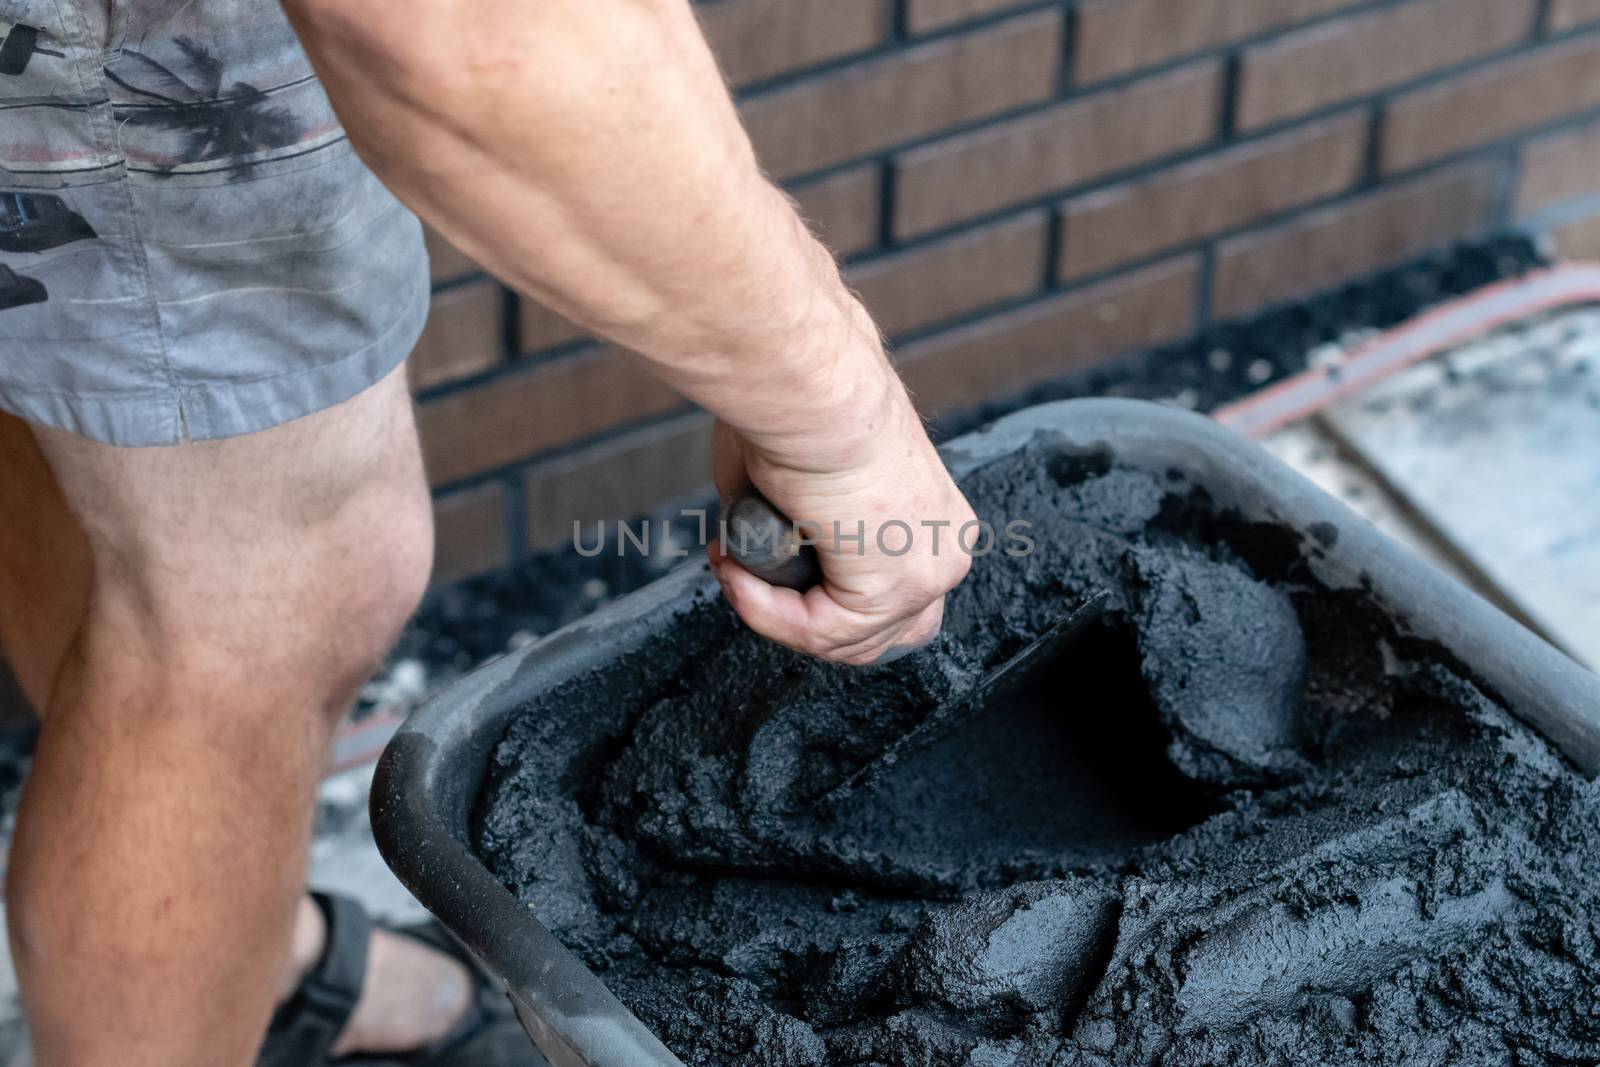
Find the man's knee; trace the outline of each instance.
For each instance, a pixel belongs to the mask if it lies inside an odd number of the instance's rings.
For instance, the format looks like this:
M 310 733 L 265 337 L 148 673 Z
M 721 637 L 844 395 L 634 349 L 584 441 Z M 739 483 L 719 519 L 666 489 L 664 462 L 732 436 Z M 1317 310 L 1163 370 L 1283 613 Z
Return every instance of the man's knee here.
M 230 679 L 234 690 L 264 694 L 246 705 L 274 702 L 338 711 L 383 654 L 421 595 L 432 559 L 431 507 L 403 371 L 398 369 L 370 389 L 332 408 L 244 437 L 164 448 L 115 448 L 62 431 L 39 428 L 36 437 L 90 546 L 94 586 L 81 644 L 90 671 L 109 666 L 144 687 L 180 691 L 198 681 Z
M 285 705 L 321 711 L 330 722 L 344 711 L 355 690 L 379 664 L 418 603 L 428 581 L 433 547 L 431 507 L 425 485 L 379 483 L 358 488 L 340 507 L 246 540 L 193 545 L 194 566 L 173 568 L 168 560 L 97 559 L 93 604 L 88 621 L 86 647 L 148 664 L 157 687 L 183 689 L 191 679 L 230 676 L 241 693 L 259 693 L 268 700 L 241 703 L 240 712 L 271 703 L 280 717 Z
M 304 628 L 290 624 L 296 635 L 281 635 L 288 645 L 302 648 L 315 677 L 331 700 L 341 703 L 377 668 L 417 606 L 428 582 L 434 549 L 431 508 L 425 494 L 407 499 L 379 499 L 365 505 L 366 517 L 356 516 L 354 540 L 346 536 L 311 551 L 301 618 L 315 625 Z
M 379 665 L 420 602 L 430 577 L 433 555 L 432 503 L 423 488 L 415 492 L 382 496 L 363 505 L 365 516 L 354 516 L 359 534 L 353 544 L 347 539 L 313 554 L 317 560 L 312 595 L 304 601 L 311 617 L 318 619 L 325 640 L 308 642 L 322 653 L 307 651 L 313 662 L 321 660 L 323 684 L 341 704 Z M 328 592 L 319 601 L 316 588 Z

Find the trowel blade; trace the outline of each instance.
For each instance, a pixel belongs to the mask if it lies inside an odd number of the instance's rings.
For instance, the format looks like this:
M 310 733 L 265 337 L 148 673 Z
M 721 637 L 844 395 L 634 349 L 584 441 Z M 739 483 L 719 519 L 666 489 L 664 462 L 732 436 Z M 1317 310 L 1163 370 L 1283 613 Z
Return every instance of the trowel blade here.
M 1093 595 L 1076 609 L 1058 620 L 1042 634 L 998 667 L 981 678 L 969 693 L 952 703 L 980 709 L 1002 692 L 1027 680 L 1033 670 L 1048 665 L 1078 638 L 1087 627 L 1103 615 L 1111 594 L 1103 591 Z
M 1051 663 L 1091 624 L 1102 616 L 1110 599 L 1109 592 L 1101 591 L 1092 595 L 1078 607 L 1060 618 L 1038 637 L 995 669 L 984 674 L 973 684 L 933 711 L 920 723 L 822 798 L 824 806 L 836 805 L 870 784 L 882 773 L 918 747 L 931 742 L 984 708 L 1002 694 L 1027 682 L 1034 671 Z

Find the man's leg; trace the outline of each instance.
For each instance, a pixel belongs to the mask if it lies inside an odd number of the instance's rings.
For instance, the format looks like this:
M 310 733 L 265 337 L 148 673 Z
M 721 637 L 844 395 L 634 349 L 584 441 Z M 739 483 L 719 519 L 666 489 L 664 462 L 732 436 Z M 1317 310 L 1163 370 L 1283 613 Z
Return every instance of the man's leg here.
M 22 690 L 36 710 L 47 706 L 51 684 L 86 614 L 92 568 L 87 544 L 27 423 L 0 412 L 0 647 Z
M 332 410 L 250 437 L 164 449 L 117 450 L 60 432 L 38 431 L 42 450 L 82 527 L 94 575 L 83 620 L 52 683 L 35 765 L 23 800 L 7 886 L 13 945 L 39 1064 L 248 1064 L 289 971 L 290 934 L 299 911 L 313 792 L 337 715 L 411 610 L 426 577 L 431 545 L 428 505 L 403 378 L 398 372 L 368 392 Z

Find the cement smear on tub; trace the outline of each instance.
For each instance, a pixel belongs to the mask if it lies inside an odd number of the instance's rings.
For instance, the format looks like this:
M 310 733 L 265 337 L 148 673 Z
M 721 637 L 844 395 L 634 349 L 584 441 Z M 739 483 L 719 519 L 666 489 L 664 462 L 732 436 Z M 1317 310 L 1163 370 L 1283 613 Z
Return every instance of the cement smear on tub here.
M 661 651 L 519 718 L 500 747 L 478 811 L 477 846 L 491 867 L 686 1063 L 778 1065 L 1569 1063 L 1600 1059 L 1600 795 L 1432 649 L 1404 639 L 1362 596 L 1320 589 L 1300 561 L 1319 542 L 1219 518 L 1180 480 L 1028 451 L 978 472 L 966 486 L 983 516 L 1031 519 L 1038 550 L 1024 558 L 988 555 L 950 602 L 946 634 L 935 648 L 886 668 L 853 672 L 805 661 L 743 633 L 720 602 L 702 603 L 684 624 L 684 650 Z M 1039 680 L 833 810 L 816 801 L 928 712 L 1098 590 L 1111 594 L 1109 618 Z

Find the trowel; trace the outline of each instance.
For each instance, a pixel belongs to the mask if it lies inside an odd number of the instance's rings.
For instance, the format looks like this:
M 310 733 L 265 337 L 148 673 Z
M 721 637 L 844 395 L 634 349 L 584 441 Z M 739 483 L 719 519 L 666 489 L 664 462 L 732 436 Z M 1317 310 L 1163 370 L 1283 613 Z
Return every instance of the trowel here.
M 1103 614 L 1111 595 L 1103 590 L 1093 594 L 999 666 L 960 685 L 952 697 L 821 798 L 822 805 L 833 807 L 873 783 L 903 758 L 945 735 L 1009 694 L 1028 685 Z M 797 526 L 755 489 L 747 488 L 730 499 L 723 509 L 724 551 L 744 568 L 771 584 L 803 592 L 820 582 L 823 573 L 815 548 L 800 537 Z

